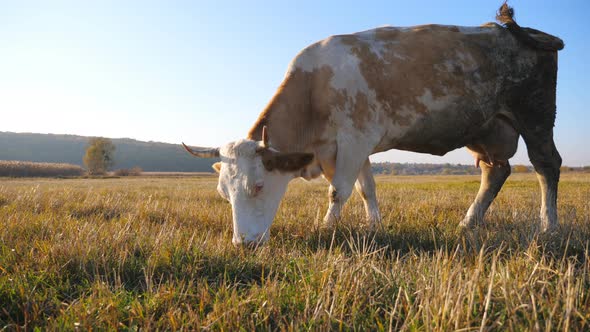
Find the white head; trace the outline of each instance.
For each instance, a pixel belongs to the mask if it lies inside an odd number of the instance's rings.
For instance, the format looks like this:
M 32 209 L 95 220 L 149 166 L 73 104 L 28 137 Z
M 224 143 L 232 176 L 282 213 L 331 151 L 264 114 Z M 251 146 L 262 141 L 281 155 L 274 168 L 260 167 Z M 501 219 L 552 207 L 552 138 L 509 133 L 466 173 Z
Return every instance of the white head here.
M 232 242 L 236 245 L 256 245 L 266 242 L 269 238 L 269 231 L 280 202 L 291 179 L 298 177 L 302 169 L 313 160 L 313 154 L 307 153 L 281 153 L 268 146 L 268 141 L 265 130 L 263 130 L 263 138 L 261 142 L 245 139 L 230 143 L 220 148 L 190 148 L 183 144 L 186 150 L 197 157 L 220 157 L 222 161 L 212 166 L 220 174 L 217 189 L 220 195 L 231 203 L 233 215 L 233 235 Z

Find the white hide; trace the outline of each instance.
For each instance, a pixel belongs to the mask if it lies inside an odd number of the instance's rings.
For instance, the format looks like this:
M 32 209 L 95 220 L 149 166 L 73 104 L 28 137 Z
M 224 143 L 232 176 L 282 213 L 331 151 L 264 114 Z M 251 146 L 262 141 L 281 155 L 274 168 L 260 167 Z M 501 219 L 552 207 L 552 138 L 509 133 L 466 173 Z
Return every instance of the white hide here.
M 228 200 L 232 205 L 233 235 L 232 241 L 235 245 L 244 244 L 257 244 L 266 242 L 269 238 L 269 230 L 281 200 L 290 180 L 294 178 L 294 174 L 275 171 L 269 172 L 263 166 L 261 158 L 256 152 L 260 143 L 250 140 L 243 139 L 226 145 L 220 149 L 221 161 L 222 165 L 220 170 L 218 186 L 221 196 Z M 260 190 L 255 189 L 261 186 Z
M 433 111 L 443 110 L 448 108 L 449 106 L 457 97 L 453 95 L 449 95 L 443 96 L 439 98 L 434 98 L 430 89 L 426 88 L 424 94 L 421 96 L 417 97 L 417 100 L 425 106 L 428 110 Z

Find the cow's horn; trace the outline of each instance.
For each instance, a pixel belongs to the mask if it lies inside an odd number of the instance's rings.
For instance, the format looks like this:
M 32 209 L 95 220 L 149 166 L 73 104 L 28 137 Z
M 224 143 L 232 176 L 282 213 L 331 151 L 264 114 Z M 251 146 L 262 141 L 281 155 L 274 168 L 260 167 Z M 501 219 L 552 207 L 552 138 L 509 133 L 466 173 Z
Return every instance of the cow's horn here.
M 199 147 L 190 148 L 186 145 L 183 142 L 182 145 L 186 151 L 193 155 L 197 157 L 204 158 L 216 158 L 220 156 L 219 149 L 220 148 Z
M 264 148 L 268 148 L 269 147 L 268 140 L 268 136 L 267 127 L 265 126 L 263 126 L 262 131 L 262 143 Z

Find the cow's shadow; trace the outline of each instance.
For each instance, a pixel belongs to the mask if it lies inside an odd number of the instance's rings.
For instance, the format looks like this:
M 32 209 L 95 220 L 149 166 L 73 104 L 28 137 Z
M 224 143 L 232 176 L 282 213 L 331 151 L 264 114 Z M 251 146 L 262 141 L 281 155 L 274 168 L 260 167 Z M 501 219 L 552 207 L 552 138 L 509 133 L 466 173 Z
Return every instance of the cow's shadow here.
M 441 226 L 435 224 L 419 228 L 411 227 L 387 226 L 374 230 L 369 230 L 362 226 L 353 226 L 346 224 L 330 228 L 315 228 L 305 235 L 293 235 L 279 225 L 274 229 L 273 236 L 283 233 L 277 241 L 282 245 L 287 245 L 314 252 L 337 250 L 341 253 L 348 255 L 363 253 L 379 252 L 388 257 L 396 257 L 410 253 L 429 255 L 442 252 L 456 255 L 471 256 L 501 251 L 507 255 L 528 253 L 533 249 L 545 257 L 557 259 L 572 258 L 579 262 L 584 262 L 590 248 L 590 225 L 567 222 L 561 224 L 551 232 L 540 232 L 538 220 L 532 220 L 522 223 L 516 223 L 500 220 L 491 220 L 485 224 L 470 228 L 465 228 L 449 224 Z M 285 237 L 290 235 L 291 239 Z

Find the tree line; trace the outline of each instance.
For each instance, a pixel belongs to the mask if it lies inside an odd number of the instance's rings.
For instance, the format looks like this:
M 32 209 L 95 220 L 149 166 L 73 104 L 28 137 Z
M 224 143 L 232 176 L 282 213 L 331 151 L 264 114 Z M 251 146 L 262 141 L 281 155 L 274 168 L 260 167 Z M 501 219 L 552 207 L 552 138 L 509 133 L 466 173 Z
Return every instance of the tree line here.
M 456 164 L 444 163 L 446 164 L 412 163 L 402 163 L 381 162 L 377 163 L 372 163 L 372 169 L 374 174 L 389 175 L 480 175 L 480 169 L 476 168 L 472 165 Z M 522 165 L 517 164 L 512 166 L 512 173 L 527 173 L 535 171 L 532 166 Z M 561 171 L 564 172 L 590 172 L 590 166 L 576 167 L 562 166 Z

